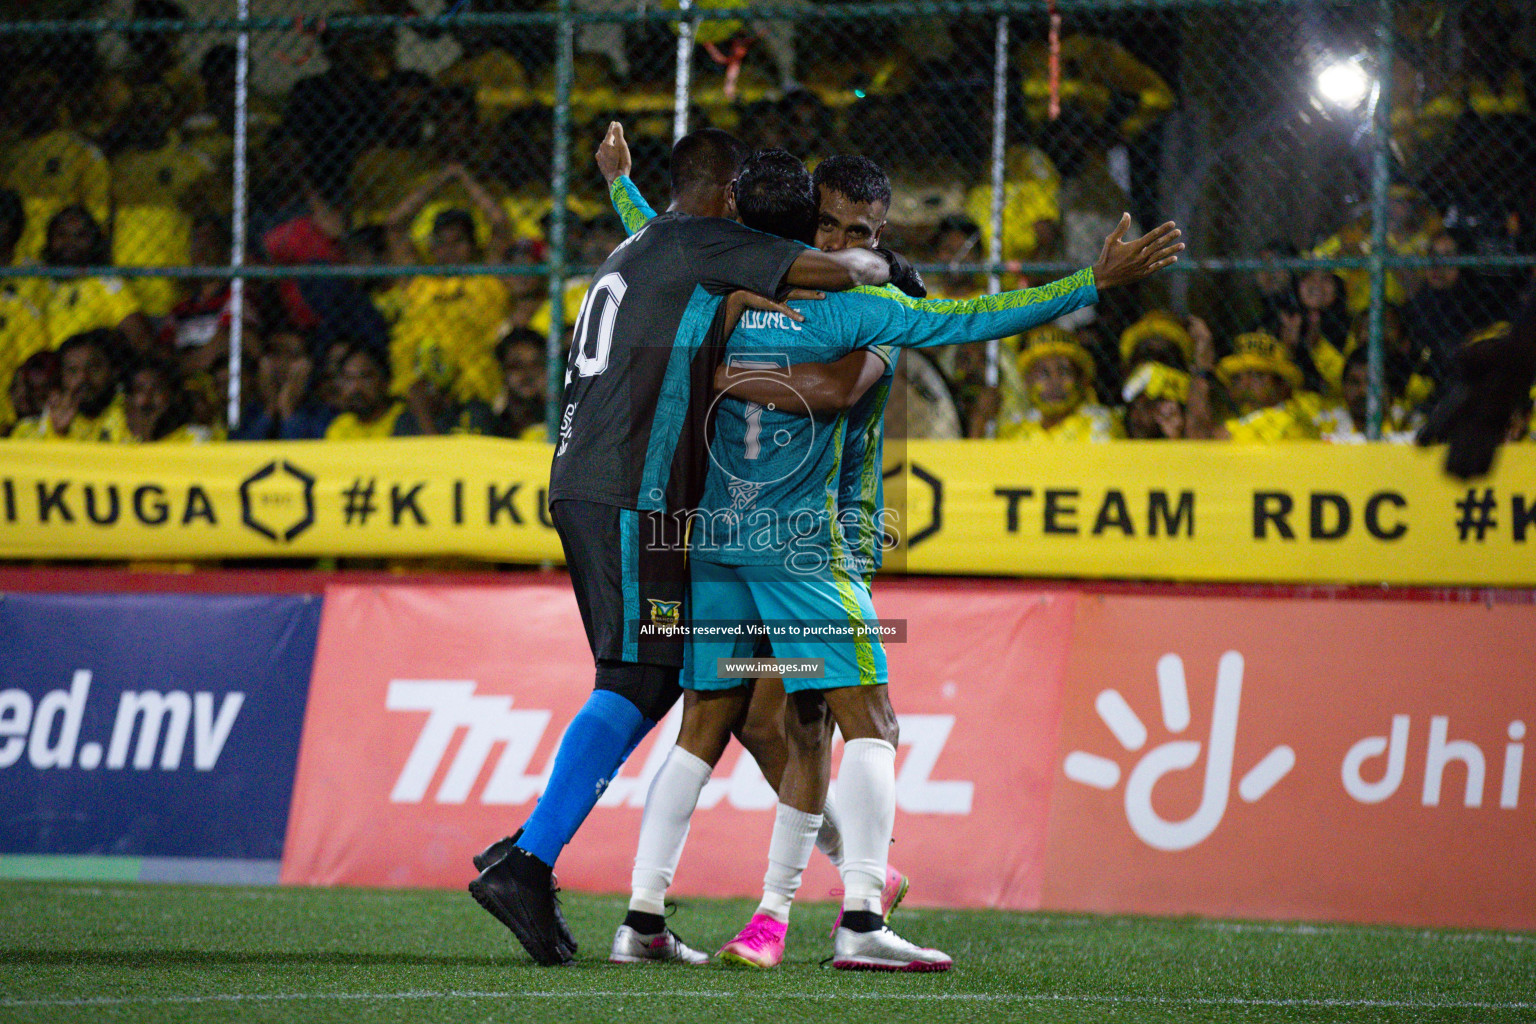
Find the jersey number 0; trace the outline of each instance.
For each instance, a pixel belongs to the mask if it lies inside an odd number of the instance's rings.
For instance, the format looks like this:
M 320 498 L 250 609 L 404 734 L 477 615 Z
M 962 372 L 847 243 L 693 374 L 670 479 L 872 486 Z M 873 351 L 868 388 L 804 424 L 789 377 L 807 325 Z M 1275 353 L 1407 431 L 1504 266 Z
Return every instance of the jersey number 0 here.
M 589 290 L 582 303 L 574 328 L 574 365 L 581 377 L 597 376 L 608 368 L 617 313 L 627 289 L 626 283 L 619 273 L 612 272 L 599 279 Z M 593 309 L 600 305 L 601 313 L 593 317 Z

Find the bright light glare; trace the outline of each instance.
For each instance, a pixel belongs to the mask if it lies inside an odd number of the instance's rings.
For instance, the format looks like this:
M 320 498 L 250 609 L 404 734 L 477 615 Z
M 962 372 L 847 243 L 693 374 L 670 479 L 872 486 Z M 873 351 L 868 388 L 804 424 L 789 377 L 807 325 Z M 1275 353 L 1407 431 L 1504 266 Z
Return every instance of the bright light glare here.
M 1329 104 L 1344 109 L 1352 109 L 1364 102 L 1372 82 L 1366 71 L 1356 61 L 1338 61 L 1323 68 L 1317 73 L 1316 84 L 1319 96 Z

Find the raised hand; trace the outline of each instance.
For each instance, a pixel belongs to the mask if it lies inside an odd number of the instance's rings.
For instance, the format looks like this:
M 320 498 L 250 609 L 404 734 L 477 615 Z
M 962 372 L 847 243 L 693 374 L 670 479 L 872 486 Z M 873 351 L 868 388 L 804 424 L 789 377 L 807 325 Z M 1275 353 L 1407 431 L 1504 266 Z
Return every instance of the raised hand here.
M 726 313 L 727 334 L 733 330 L 745 310 L 752 309 L 783 314 L 797 322 L 803 322 L 805 317 L 786 303 L 790 301 L 801 300 L 820 300 L 825 298 L 825 293 L 818 291 L 795 288 L 781 301 L 744 290 L 733 291 L 727 298 Z
M 1186 247 L 1178 240 L 1181 234 L 1173 221 L 1167 222 L 1144 235 L 1128 242 L 1122 241 L 1132 222 L 1127 212 L 1107 237 L 1099 259 L 1092 267 L 1098 290 L 1132 283 L 1176 262 L 1178 253 Z
M 622 126 L 617 120 L 609 123 L 606 133 L 595 154 L 598 166 L 607 183 L 611 185 L 616 178 L 629 175 L 631 170 L 631 157 L 624 135 Z
M 928 293 L 921 275 L 911 263 L 902 255 L 888 248 L 876 247 L 872 251 L 886 261 L 889 271 L 889 283 L 907 295 L 918 298 L 926 298 Z
M 79 398 L 78 393 L 59 390 L 52 393 L 45 402 L 44 412 L 55 434 L 62 436 L 66 435 L 77 414 Z

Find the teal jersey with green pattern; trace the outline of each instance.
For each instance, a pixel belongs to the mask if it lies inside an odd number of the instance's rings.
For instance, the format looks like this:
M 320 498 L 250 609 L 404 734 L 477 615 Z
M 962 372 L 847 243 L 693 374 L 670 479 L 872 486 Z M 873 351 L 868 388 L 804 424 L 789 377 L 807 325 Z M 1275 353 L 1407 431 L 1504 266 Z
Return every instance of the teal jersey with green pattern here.
M 849 411 L 830 417 L 813 415 L 808 406 L 793 410 L 766 407 L 731 397 L 729 387 L 715 400 L 708 472 L 692 535 L 695 557 L 725 565 L 784 564 L 797 571 L 822 572 L 827 561 L 852 576 L 872 571 L 878 522 L 878 446 L 869 443 L 874 421 L 868 415 L 884 398 L 874 397 L 854 436 L 859 443 L 859 499 L 851 504 L 844 497 L 844 468 L 849 439 Z M 893 349 L 969 343 L 1018 334 L 1096 300 L 1091 270 L 1086 269 L 1052 286 L 960 301 L 914 299 L 891 288 L 861 288 L 791 305 L 806 318 L 800 323 L 782 314 L 752 310 L 745 313 L 726 343 L 723 360 L 735 378 L 744 372 L 787 374 L 791 364 L 834 361 L 859 348 L 887 346 Z
M 848 411 L 838 497 L 839 519 L 843 529 L 851 571 L 866 577 L 878 570 L 883 560 L 885 527 L 883 493 L 883 419 L 895 376 L 897 353 L 884 348 L 874 348 L 885 362 L 884 373 Z
M 762 407 L 723 394 L 716 399 L 708 475 L 694 530 L 696 555 L 721 564 L 766 564 L 800 558 L 812 572 L 818 550 L 853 575 L 877 568 L 882 497 L 880 426 L 891 383 L 890 357 L 886 374 L 854 408 L 830 418 Z M 806 319 L 800 324 L 781 314 L 747 311 L 726 345 L 725 360 L 734 372 L 783 373 L 794 363 L 831 362 L 859 348 L 939 347 L 1014 336 L 1098 301 L 1091 267 L 1049 285 L 963 300 L 914 299 L 889 286 L 830 293 L 824 300 L 794 303 Z M 620 177 L 609 190 L 627 230 L 635 230 L 655 214 L 628 178 Z

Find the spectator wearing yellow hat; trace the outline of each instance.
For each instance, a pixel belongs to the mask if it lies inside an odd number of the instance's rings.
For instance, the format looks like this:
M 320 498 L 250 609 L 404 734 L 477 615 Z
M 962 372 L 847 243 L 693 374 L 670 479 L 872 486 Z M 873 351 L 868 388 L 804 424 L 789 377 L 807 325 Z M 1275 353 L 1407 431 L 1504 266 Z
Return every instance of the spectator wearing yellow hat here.
M 1079 441 L 1105 441 L 1123 435 L 1113 411 L 1091 402 L 1095 372 L 1093 357 L 1073 334 L 1053 324 L 1034 329 L 1025 335 L 1026 344 L 1017 361 L 1030 404 L 1021 422 L 999 425 L 999 437 L 1027 440 Z
M 1122 388 L 1122 397 L 1125 402 L 1125 433 L 1129 439 L 1172 439 L 1184 437 L 1190 378 L 1187 373 L 1156 361 L 1144 361 L 1130 374 Z
M 1156 362 L 1181 371 L 1187 370 L 1193 359 L 1195 342 L 1191 334 L 1171 313 L 1161 310 L 1152 310 L 1124 330 L 1120 337 L 1121 371 L 1127 381 L 1139 366 L 1147 362 Z
M 1186 430 L 1188 437 L 1229 439 L 1246 442 L 1268 443 L 1277 441 L 1319 438 L 1318 430 L 1306 405 L 1297 398 L 1303 387 L 1303 377 L 1284 344 L 1266 332 L 1248 332 L 1234 338 L 1233 353 L 1221 360 L 1212 373 L 1214 347 L 1207 337 L 1196 349 L 1196 377 L 1191 381 Z M 1212 376 L 1225 387 L 1238 414 L 1218 423 L 1212 411 L 1210 385 Z

